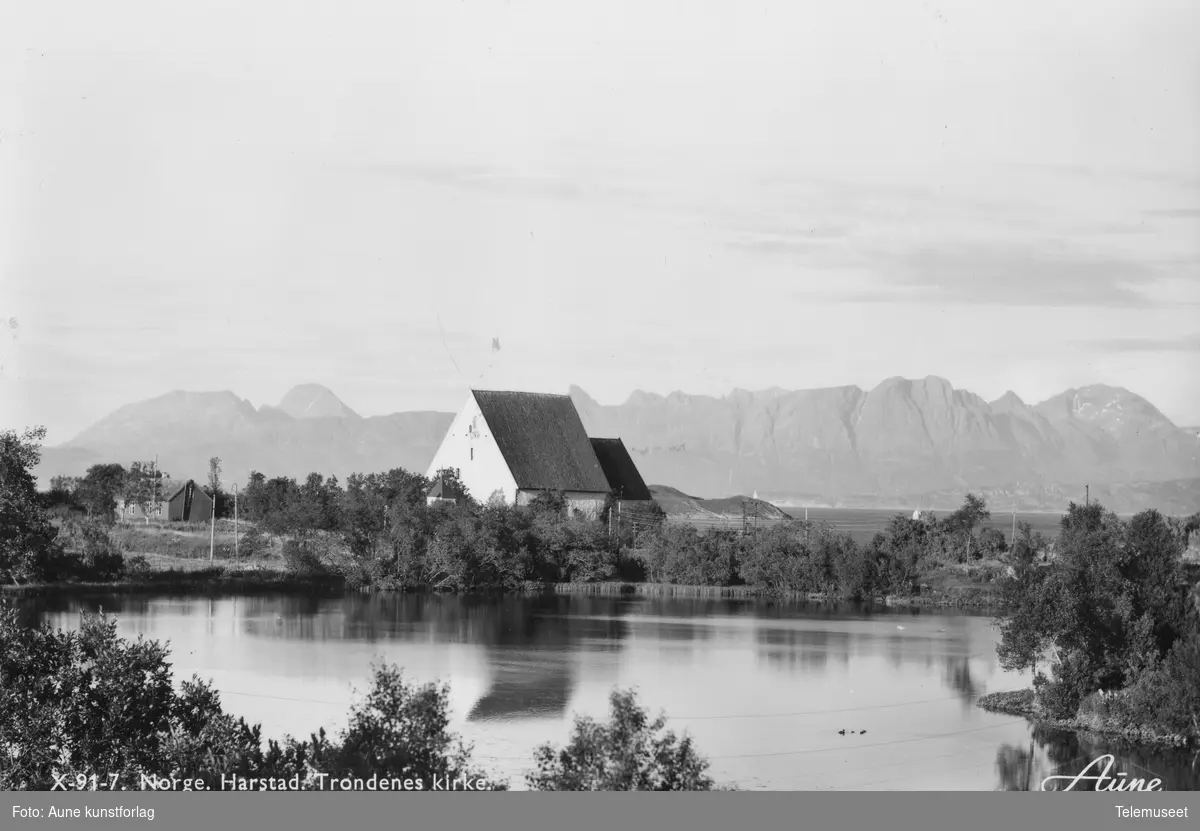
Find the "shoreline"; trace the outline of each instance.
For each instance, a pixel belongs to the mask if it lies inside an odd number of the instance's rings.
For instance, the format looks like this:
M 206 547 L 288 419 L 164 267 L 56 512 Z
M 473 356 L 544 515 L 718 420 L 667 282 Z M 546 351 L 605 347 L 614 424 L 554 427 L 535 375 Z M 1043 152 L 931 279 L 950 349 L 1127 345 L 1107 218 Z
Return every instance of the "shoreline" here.
M 1054 719 L 1038 714 L 1034 706 L 1034 689 L 1028 688 L 1020 691 L 991 693 L 980 697 L 976 702 L 976 706 L 989 712 L 1022 717 L 1034 725 L 1060 730 L 1086 734 L 1109 740 L 1122 740 L 1141 747 L 1159 749 L 1190 749 L 1200 744 L 1200 738 L 1179 734 L 1162 734 L 1148 727 L 1136 728 L 1098 719 L 1088 720 L 1079 718 L 1065 719 Z
M 282 592 L 342 594 L 345 590 L 345 580 L 339 576 L 304 576 L 271 571 L 233 573 L 204 571 L 174 572 L 164 571 L 147 576 L 108 582 L 86 581 L 65 583 L 15 584 L 0 586 L 0 598 L 11 596 L 19 597 L 62 596 L 108 593 L 122 594 L 175 593 L 201 595 L 228 593 Z
M 250 570 L 230 572 L 219 566 L 210 569 L 187 571 L 162 571 L 109 582 L 77 582 L 0 585 L 0 597 L 65 596 L 106 593 L 129 594 L 164 593 L 206 595 L 225 593 L 273 592 L 336 595 L 363 593 L 459 594 L 466 596 L 533 596 L 546 594 L 621 597 L 822 602 L 854 602 L 834 595 L 773 590 L 748 586 L 716 586 L 620 581 L 585 583 L 526 583 L 517 589 L 491 589 L 464 591 L 402 588 L 352 587 L 342 576 L 333 574 L 302 575 L 272 570 Z M 857 602 L 892 608 L 917 608 L 997 611 L 1003 608 L 992 593 L 966 590 L 914 596 L 878 596 Z
M 610 581 L 594 583 L 560 583 L 546 584 L 546 590 L 559 594 L 610 595 L 649 597 L 680 597 L 706 599 L 788 600 L 818 602 L 851 602 L 846 598 L 820 593 L 781 591 L 745 586 L 712 586 L 622 581 Z M 1003 607 L 990 593 L 957 592 L 907 596 L 884 595 L 858 601 L 892 607 L 962 608 L 997 610 Z

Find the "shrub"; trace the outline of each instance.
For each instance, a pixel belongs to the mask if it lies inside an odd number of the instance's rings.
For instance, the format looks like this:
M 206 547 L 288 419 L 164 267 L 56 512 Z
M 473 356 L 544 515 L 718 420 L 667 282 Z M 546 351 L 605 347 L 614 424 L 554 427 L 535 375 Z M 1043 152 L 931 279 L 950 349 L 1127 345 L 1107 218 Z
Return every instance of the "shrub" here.
M 326 570 L 312 539 L 289 539 L 283 543 L 283 557 L 286 569 L 294 574 L 305 576 L 325 573 Z
M 146 557 L 142 555 L 133 555 L 125 558 L 125 573 L 131 576 L 142 576 L 151 572 L 151 567 Z
M 707 776 L 708 762 L 697 753 L 689 737 L 677 738 L 673 731 L 665 731 L 665 719 L 662 715 L 652 720 L 647 710 L 640 707 L 633 691 L 613 691 L 610 696 L 610 719 L 604 725 L 586 717 L 576 717 L 571 739 L 564 748 L 558 749 L 547 743 L 535 751 L 536 771 L 526 776 L 530 789 L 542 791 L 693 791 L 712 790 L 715 782 Z
M 652 581 L 686 585 L 728 585 L 735 579 L 738 561 L 739 539 L 731 532 L 718 529 L 703 535 L 690 525 L 664 524 L 639 554 L 648 579 Z
M 250 559 L 270 557 L 273 552 L 272 540 L 256 526 L 251 526 L 237 541 L 237 552 L 239 557 Z
M 810 593 L 829 591 L 834 582 L 831 559 L 835 546 L 822 539 L 823 528 L 807 529 L 803 527 L 777 526 L 751 536 L 746 544 L 739 572 L 746 584 L 772 591 Z
M 114 773 L 132 787 L 136 770 L 157 770 L 160 734 L 170 729 L 174 695 L 164 646 L 140 639 L 130 642 L 116 636 L 116 622 L 103 616 L 82 618 L 79 632 L 52 631 L 48 626 L 29 628 L 21 625 L 14 610 L 5 606 L 0 613 L 0 790 L 51 788 L 54 773 L 97 775 L 106 780 Z
M 608 552 L 600 550 L 577 550 L 571 552 L 568 558 L 567 571 L 565 575 L 567 581 L 580 583 L 609 581 L 616 576 L 616 570 L 612 555 Z
M 316 747 L 311 763 L 315 769 L 336 778 L 378 776 L 419 780 L 427 791 L 432 788 L 433 778 L 486 780 L 491 789 L 505 789 L 504 782 L 493 782 L 483 773 L 472 768 L 469 749 L 449 728 L 449 688 L 445 685 L 427 684 L 419 686 L 406 681 L 398 666 L 384 664 L 373 667 L 372 685 L 363 702 L 352 707 L 349 722 L 337 742 L 323 742 L 323 733 L 313 739 Z
M 1039 711 L 1049 718 L 1067 720 L 1075 718 L 1085 697 L 1099 687 L 1085 657 L 1081 655 L 1067 655 L 1052 665 L 1052 678 L 1040 672 L 1035 676 L 1034 682 L 1036 705 Z
M 114 580 L 124 575 L 125 563 L 122 553 L 110 537 L 107 528 L 98 523 L 69 519 L 62 527 L 59 538 L 66 554 L 73 562 L 76 572 L 81 578 L 105 581 Z
M 1003 532 L 996 528 L 990 527 L 981 530 L 977 543 L 972 552 L 977 559 L 988 559 L 997 557 L 1008 551 L 1008 542 Z
M 837 548 L 832 559 L 833 571 L 839 592 L 843 597 L 859 600 L 869 599 L 874 595 L 878 581 L 876 562 L 872 552 L 868 549 L 861 549 L 856 544 Z
M 1127 708 L 1123 714 L 1125 721 L 1137 725 L 1151 725 L 1166 733 L 1189 735 L 1200 739 L 1200 634 L 1192 634 L 1188 637 L 1177 640 L 1160 665 L 1144 674 L 1129 688 L 1126 700 Z

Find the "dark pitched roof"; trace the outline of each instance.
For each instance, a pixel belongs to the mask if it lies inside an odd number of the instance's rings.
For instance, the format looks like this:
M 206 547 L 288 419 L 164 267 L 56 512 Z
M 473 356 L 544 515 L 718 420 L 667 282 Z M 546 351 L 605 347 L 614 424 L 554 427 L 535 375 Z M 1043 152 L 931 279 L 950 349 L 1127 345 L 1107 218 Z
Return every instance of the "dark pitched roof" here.
M 609 484 L 610 489 L 625 500 L 640 501 L 652 500 L 652 496 L 641 475 L 620 438 L 591 438 L 591 444 Z
M 195 485 L 195 492 L 199 493 L 206 499 L 211 498 L 203 490 L 200 486 L 196 484 L 194 480 L 188 480 L 175 491 L 165 502 L 169 502 L 173 501 L 183 493 L 189 485 Z
M 576 491 L 606 493 L 609 489 L 607 480 L 572 401 L 568 396 L 518 392 L 476 391 L 472 392 L 519 489 Z

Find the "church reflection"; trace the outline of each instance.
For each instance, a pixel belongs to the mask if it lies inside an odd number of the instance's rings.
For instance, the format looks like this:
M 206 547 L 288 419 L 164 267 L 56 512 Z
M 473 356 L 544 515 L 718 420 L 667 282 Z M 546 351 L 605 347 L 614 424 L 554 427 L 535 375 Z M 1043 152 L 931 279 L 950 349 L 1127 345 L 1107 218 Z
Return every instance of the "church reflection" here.
M 475 598 L 446 595 L 376 595 L 343 603 L 344 636 L 368 639 L 431 639 L 436 642 L 470 644 L 483 650 L 490 677 L 486 691 L 469 711 L 468 722 L 562 717 L 566 712 L 574 687 L 580 652 L 617 651 L 628 634 L 628 623 L 621 618 L 626 605 L 615 599 L 546 595 L 533 597 Z
M 574 687 L 579 651 L 616 651 L 628 634 L 627 622 L 621 618 L 623 604 L 590 598 L 581 605 L 578 598 L 551 595 L 513 603 L 504 603 L 491 617 L 489 638 L 477 642 L 484 647 L 491 676 L 488 689 L 469 711 L 468 722 L 557 717 L 564 716 Z M 568 605 L 572 612 L 583 612 L 568 615 Z

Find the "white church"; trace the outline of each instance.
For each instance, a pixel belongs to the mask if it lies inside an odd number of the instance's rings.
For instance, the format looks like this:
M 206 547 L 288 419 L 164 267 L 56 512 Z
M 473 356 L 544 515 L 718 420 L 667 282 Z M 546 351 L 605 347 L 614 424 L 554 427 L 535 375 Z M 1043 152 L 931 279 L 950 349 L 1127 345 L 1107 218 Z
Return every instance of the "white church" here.
M 569 509 L 590 517 L 599 516 L 609 496 L 628 502 L 651 500 L 650 492 L 620 439 L 590 438 L 569 396 L 525 392 L 472 390 L 466 403 L 452 423 L 426 474 L 436 482 L 430 499 L 448 497 L 437 475 L 443 469 L 457 470 L 459 478 L 472 497 L 482 503 L 497 499 L 507 504 L 526 505 L 540 493 L 558 491 L 565 495 Z

